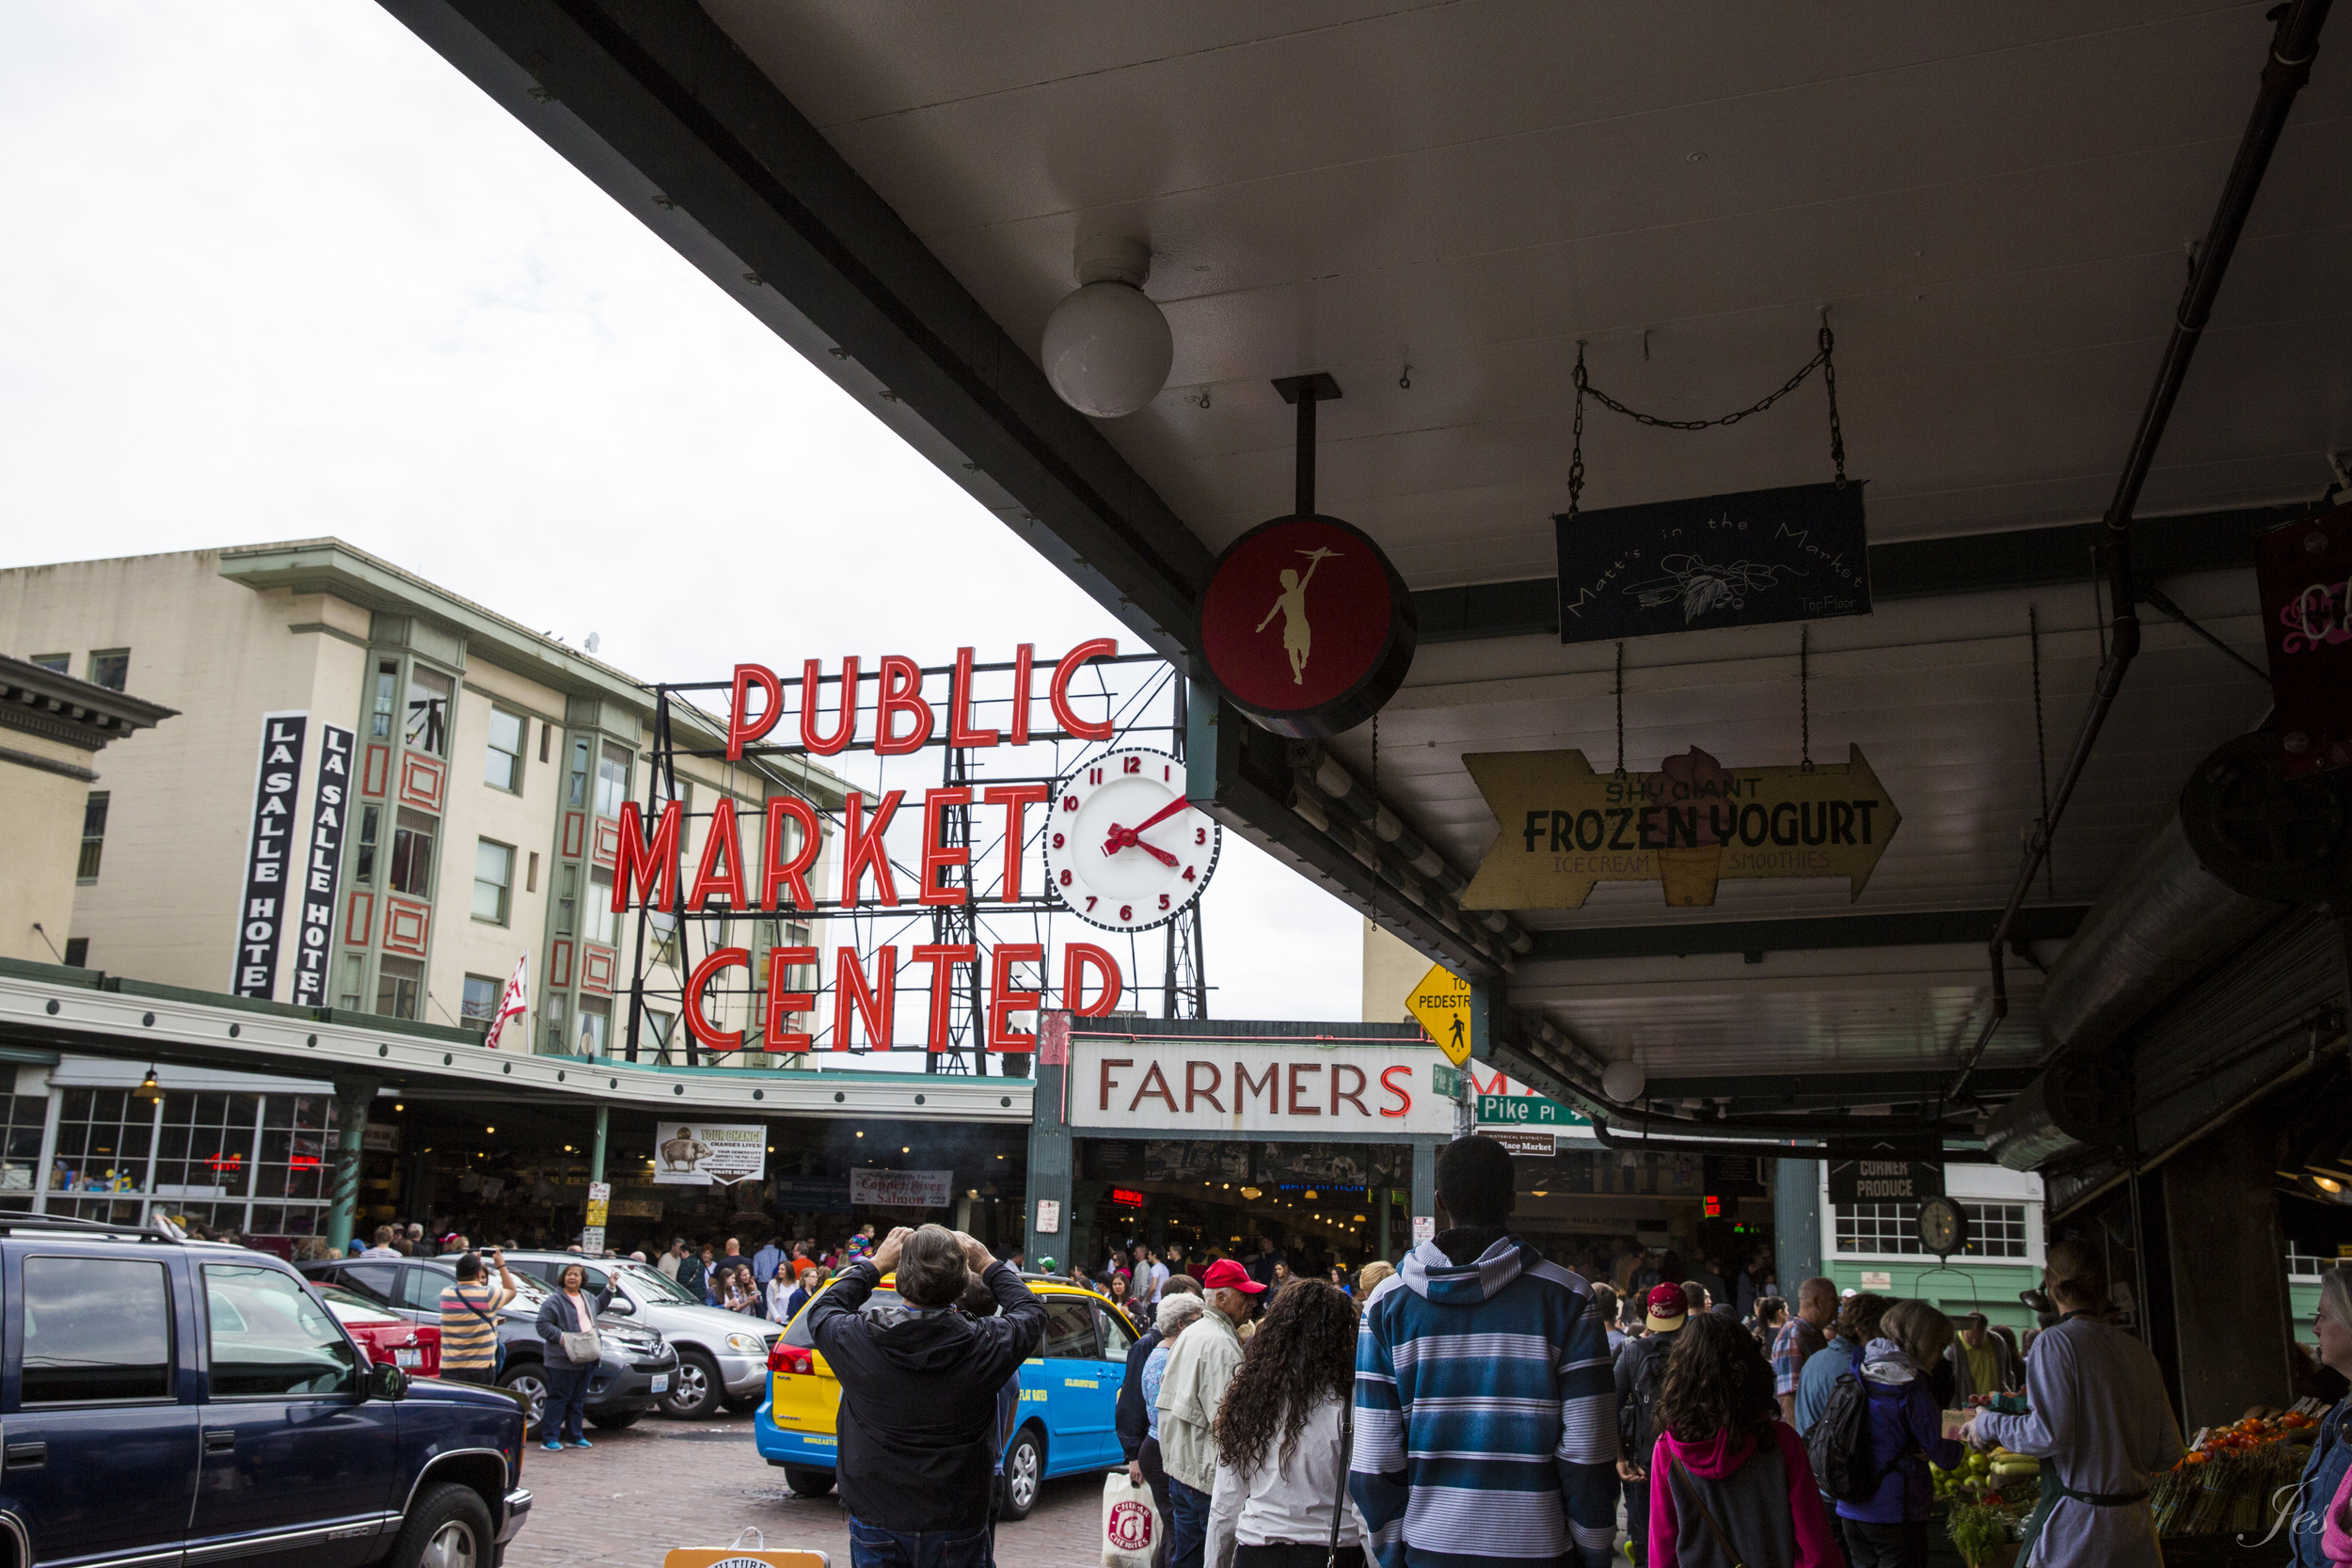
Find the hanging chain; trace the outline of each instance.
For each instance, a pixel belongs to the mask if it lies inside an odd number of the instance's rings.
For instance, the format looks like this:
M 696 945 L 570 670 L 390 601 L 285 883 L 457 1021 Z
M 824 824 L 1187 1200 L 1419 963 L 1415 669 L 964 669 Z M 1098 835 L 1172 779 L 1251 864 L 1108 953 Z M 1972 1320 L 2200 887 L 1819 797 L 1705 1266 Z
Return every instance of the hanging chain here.
M 1816 770 L 1809 751 L 1809 625 L 1801 626 L 1800 659 L 1801 727 L 1801 771 L 1808 774 Z
M 1382 798 L 1380 794 L 1380 753 L 1379 736 L 1380 715 L 1376 709 L 1372 718 L 1372 753 L 1371 784 L 1373 812 L 1372 835 L 1374 842 L 1374 860 L 1371 896 L 1371 918 L 1375 929 L 1379 924 L 1379 898 L 1381 873 L 1378 825 L 1379 813 L 1382 808 Z
M 1831 454 L 1836 475 L 1836 487 L 1842 490 L 1847 484 L 1844 444 L 1837 403 L 1834 361 L 1834 335 L 1825 315 L 1819 332 L 1819 358 L 1823 370 L 1828 406 Z
M 2048 833 L 2050 820 L 2043 698 L 2037 607 L 2029 605 L 2028 613 L 2041 808 L 2039 826 L 2043 836 Z M 2053 860 L 2045 842 L 2044 867 L 2048 877 L 2046 885 L 2050 896 L 2055 896 L 2055 879 Z
M 1584 360 L 1583 344 L 1580 340 L 1576 365 L 1573 374 L 1576 395 L 1572 427 L 1572 451 L 1568 477 L 1569 494 L 1568 516 L 1572 521 L 1578 515 L 1585 476 L 1581 444 L 1584 416 L 1584 393 L 1588 383 Z
M 1624 689 L 1625 645 L 1622 640 L 1615 644 L 1616 758 L 1614 776 L 1621 781 L 1626 775 L 1625 757 Z
M 1577 393 L 1572 427 L 1568 517 L 1573 519 L 1579 512 L 1585 473 L 1581 446 L 1584 398 L 1589 394 L 1598 404 L 1641 424 L 1666 429 L 1691 431 L 1731 425 L 1767 410 L 1799 388 L 1817 368 L 1823 372 L 1828 399 L 1831 455 L 1838 489 L 1846 486 L 1845 451 L 1835 381 L 1834 335 L 1825 318 L 1818 333 L 1818 353 L 1773 391 L 1746 407 L 1717 418 L 1679 420 L 1637 411 L 1590 383 L 1582 341 L 1579 341 L 1577 361 L 1571 377 Z

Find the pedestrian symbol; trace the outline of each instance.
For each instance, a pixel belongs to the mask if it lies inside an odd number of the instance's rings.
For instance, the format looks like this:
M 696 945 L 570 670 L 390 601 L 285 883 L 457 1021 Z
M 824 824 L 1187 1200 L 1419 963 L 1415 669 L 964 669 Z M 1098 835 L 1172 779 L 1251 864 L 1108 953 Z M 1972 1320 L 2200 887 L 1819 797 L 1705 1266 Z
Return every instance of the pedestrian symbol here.
M 1436 965 L 1421 979 L 1406 1002 L 1408 1009 L 1454 1065 L 1463 1066 L 1472 1054 L 1474 1044 L 1470 1008 L 1471 986 L 1440 965 Z

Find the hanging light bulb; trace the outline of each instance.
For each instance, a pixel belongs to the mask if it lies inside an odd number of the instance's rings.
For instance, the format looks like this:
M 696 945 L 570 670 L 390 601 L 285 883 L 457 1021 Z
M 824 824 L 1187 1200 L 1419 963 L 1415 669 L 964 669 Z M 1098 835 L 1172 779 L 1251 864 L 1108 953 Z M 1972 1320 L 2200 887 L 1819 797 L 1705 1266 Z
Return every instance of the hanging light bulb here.
M 1646 1074 L 1639 1065 L 1629 1060 L 1613 1062 L 1605 1069 L 1602 1079 L 1602 1089 L 1609 1099 L 1620 1104 L 1631 1103 L 1641 1098 L 1646 1086 Z
M 132 1098 L 144 1104 L 152 1105 L 163 1101 L 164 1092 L 158 1081 L 155 1068 L 151 1065 L 142 1081 L 133 1092 Z
M 1055 309 L 1045 326 L 1040 358 L 1055 392 L 1068 404 L 1094 418 L 1119 418 L 1143 409 L 1165 386 L 1172 361 L 1172 333 L 1159 307 L 1141 292 L 1150 271 L 1150 248 L 1139 240 L 1097 236 L 1079 240 L 1073 270 L 1080 287 Z

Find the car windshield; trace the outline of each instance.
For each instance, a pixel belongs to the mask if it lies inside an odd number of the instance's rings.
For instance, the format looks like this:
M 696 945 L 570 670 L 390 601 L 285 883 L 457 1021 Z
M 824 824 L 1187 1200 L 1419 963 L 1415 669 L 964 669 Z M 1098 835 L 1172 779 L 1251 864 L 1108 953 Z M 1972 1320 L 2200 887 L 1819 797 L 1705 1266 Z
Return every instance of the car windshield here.
M 659 1305 L 706 1305 L 700 1296 L 685 1289 L 655 1268 L 630 1260 L 617 1265 L 616 1272 Z

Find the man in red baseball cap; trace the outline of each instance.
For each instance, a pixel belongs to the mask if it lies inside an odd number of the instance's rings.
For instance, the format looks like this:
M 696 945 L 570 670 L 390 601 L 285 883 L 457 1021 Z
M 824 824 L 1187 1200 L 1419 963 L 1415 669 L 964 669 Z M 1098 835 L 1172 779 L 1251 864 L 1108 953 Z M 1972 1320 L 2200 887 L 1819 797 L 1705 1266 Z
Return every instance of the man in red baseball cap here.
M 1650 1335 L 1622 1346 L 1614 1365 L 1614 1382 L 1620 1404 L 1618 1422 L 1625 1450 L 1617 1465 L 1626 1497 L 1628 1532 L 1635 1561 L 1646 1561 L 1646 1535 L 1649 1514 L 1648 1465 L 1659 1433 L 1654 1413 L 1662 1386 L 1666 1359 L 1690 1313 L 1689 1297 L 1682 1284 L 1668 1281 L 1653 1288 L 1645 1299 L 1645 1320 Z
M 1169 1568 L 1201 1568 L 1210 1502 L 1217 1465 L 1217 1448 L 1213 1430 L 1215 1418 L 1243 1354 L 1236 1326 L 1248 1319 L 1267 1287 L 1252 1278 L 1240 1263 L 1226 1258 L 1210 1264 L 1200 1280 L 1211 1308 L 1177 1340 L 1169 1354 L 1159 1394 L 1161 1459 L 1169 1485 L 1172 1518 L 1169 1522 Z

